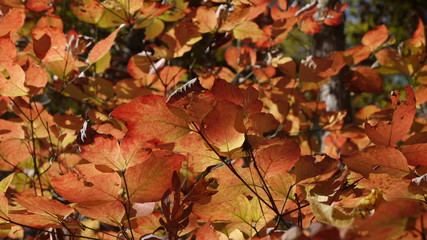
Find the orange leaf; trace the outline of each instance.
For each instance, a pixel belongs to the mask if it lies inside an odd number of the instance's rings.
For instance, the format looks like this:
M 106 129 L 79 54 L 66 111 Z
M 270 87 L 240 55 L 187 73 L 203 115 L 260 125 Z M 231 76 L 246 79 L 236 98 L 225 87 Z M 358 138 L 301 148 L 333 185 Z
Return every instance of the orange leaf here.
M 427 103 L 427 85 L 423 84 L 424 85 L 419 85 L 416 87 L 415 88 L 417 105 L 424 104 L 426 101 Z
M 220 240 L 220 238 L 219 233 L 216 232 L 210 221 L 207 221 L 202 227 L 198 229 L 196 233 L 196 237 L 197 239 L 206 240 Z
M 11 220 L 18 223 L 19 224 L 36 228 L 47 228 L 51 227 L 58 228 L 63 228 L 63 225 L 56 219 L 51 216 L 32 214 L 10 213 L 8 216 Z
M 375 29 L 368 32 L 363 36 L 362 40 L 362 44 L 370 47 L 371 51 L 375 50 L 379 47 L 387 40 L 388 36 L 388 30 L 386 26 L 384 25 L 380 25 L 375 28 Z
M 90 64 L 92 64 L 96 62 L 102 58 L 110 49 L 113 45 L 116 37 L 120 29 L 124 27 L 124 25 L 121 25 L 106 38 L 96 43 L 95 45 L 90 52 L 88 57 L 87 60 Z
M 370 240 L 383 239 L 391 239 L 405 230 L 409 220 L 412 219 L 417 219 L 422 213 L 426 211 L 424 206 L 419 201 L 404 199 L 395 200 L 382 204 L 371 217 L 358 219 L 353 224 L 354 228 L 360 233 L 362 234 L 360 239 Z
M 149 86 L 158 90 L 164 92 L 168 91 L 175 87 L 178 82 L 181 81 L 182 77 L 186 72 L 186 70 L 180 67 L 174 66 L 166 66 L 162 68 L 160 69 L 162 70 L 157 70 L 159 73 L 160 77 L 160 79 L 156 73 L 149 74 L 147 81 L 144 85 Z
M 90 162 L 99 165 L 105 165 L 115 170 L 124 170 L 129 167 L 143 162 L 143 161 L 147 160 L 151 152 L 151 149 L 144 148 L 141 144 L 135 143 L 131 139 L 127 138 L 123 140 L 119 147 L 118 141 L 115 137 L 108 135 L 101 134 L 97 134 L 93 139 L 84 139 L 85 143 L 88 142 L 88 144 L 80 144 L 81 152 L 81 156 Z
M 28 94 L 28 89 L 24 86 L 25 80 L 25 73 L 21 67 L 18 64 L 11 62 L 0 61 L 0 95 L 9 97 L 24 96 Z M 4 69 L 7 75 L 1 73 Z
M 246 40 L 250 40 L 252 42 L 257 42 L 257 41 L 265 39 L 267 37 L 265 33 L 258 26 L 255 22 L 250 21 L 248 22 L 243 22 L 233 29 L 233 34 L 235 38 L 242 41 Z
M 110 201 L 108 202 L 91 202 L 81 203 L 77 204 L 74 208 L 82 214 L 89 218 L 97 220 L 104 223 L 110 224 L 114 226 L 120 226 L 121 221 L 125 214 L 125 210 L 123 204 L 119 201 Z
M 143 96 L 135 99 L 130 103 L 117 107 L 110 115 L 114 117 L 125 121 L 128 129 L 126 137 L 133 138 L 137 138 L 139 142 L 144 142 L 152 140 L 158 140 L 164 142 L 173 142 L 177 140 L 188 133 L 189 129 L 186 121 L 178 117 L 171 112 L 165 102 L 163 97 L 150 95 L 152 96 Z
M 202 138 L 199 134 L 195 133 L 190 133 L 177 141 L 174 150 L 183 154 L 188 154 L 187 161 L 187 165 L 192 168 L 196 172 L 201 172 L 211 165 L 215 165 L 220 163 L 218 156 L 207 146 Z
M 241 147 L 245 139 L 244 135 L 245 129 L 243 122 L 243 109 L 239 106 L 225 100 L 219 100 L 217 104 L 213 110 L 207 115 L 202 124 L 203 128 L 201 130 L 209 142 L 211 144 L 216 147 L 222 152 L 229 152 L 237 148 Z
M 187 84 L 182 87 L 176 91 L 169 97 L 168 102 L 172 102 L 169 105 L 177 107 L 181 109 L 185 112 L 186 116 L 181 117 L 186 119 L 190 123 L 194 122 L 200 124 L 209 112 L 213 109 L 216 104 L 216 99 L 213 94 L 209 91 L 201 92 L 203 88 L 202 88 L 200 84 L 187 85 Z
M 174 171 L 180 171 L 182 161 L 186 158 L 182 155 L 167 151 L 161 150 L 153 153 L 149 159 L 143 163 L 131 167 L 127 170 L 125 175 L 129 191 L 129 198 L 134 202 L 144 203 L 145 202 L 152 202 L 161 200 L 164 193 L 171 185 L 170 180 Z
M 13 138 L 0 142 L 0 154 L 2 161 L 0 161 L 0 170 L 5 171 L 10 171 L 14 169 L 18 164 L 27 160 L 31 157 L 29 146 L 29 144 L 26 140 Z
M 324 156 L 320 156 L 303 156 L 296 162 L 295 167 L 296 181 L 297 183 L 301 181 L 321 175 L 329 173 L 335 171 L 339 162 L 337 160 L 326 155 Z
M 10 38 L 7 38 L 4 37 L 0 38 L 0 61 L 10 61 L 10 62 L 14 61 L 14 60 L 16 56 L 16 48 L 14 44 Z
M 61 17 L 57 15 L 51 14 L 41 17 L 37 23 L 36 27 L 38 28 L 45 27 L 49 26 L 58 28 L 62 30 L 63 32 L 63 23 Z
M 46 10 L 51 7 L 52 7 L 52 0 L 28 0 L 26 3 L 26 7 L 31 10 L 37 12 L 41 12 Z
M 356 92 L 371 92 L 369 93 L 381 92 L 383 91 L 382 80 L 378 73 L 373 69 L 367 66 L 360 66 L 351 71 L 347 72 L 344 77 L 347 81 L 347 86 L 351 91 Z
M 17 32 L 24 24 L 26 15 L 25 14 L 25 9 L 21 8 L 10 8 L 8 12 L 6 13 L 3 12 L 0 22 L 0 37 L 2 37 L 8 34 L 11 36 Z
M 276 120 L 273 115 L 269 113 L 259 112 L 249 116 L 248 120 L 245 124 L 245 125 L 247 129 L 247 133 L 254 133 L 260 136 L 263 136 L 263 134 L 271 131 L 275 131 L 279 126 L 280 125 L 279 121 Z
M 39 196 L 35 196 L 24 194 L 15 194 L 15 201 L 25 208 L 30 212 L 42 215 L 50 216 L 54 215 L 59 216 L 63 219 L 74 212 L 71 207 L 62 203 L 58 201 Z
M 256 162 L 262 172 L 265 176 L 273 176 L 281 173 L 290 171 L 293 168 L 300 157 L 301 151 L 298 143 L 291 139 L 283 139 L 264 148 L 258 149 L 255 152 L 255 156 Z
M 161 214 L 157 213 L 153 213 L 149 215 L 142 217 L 137 217 L 136 219 L 137 227 L 132 229 L 137 233 L 143 235 L 150 234 L 156 231 L 162 225 L 159 223 L 159 219 L 163 216 Z
M 420 165 L 427 166 L 427 157 L 426 159 L 427 153 L 427 143 L 419 143 L 417 144 L 409 145 L 405 145 L 400 148 L 400 150 L 403 154 L 407 160 L 410 165 L 415 166 Z
M 411 128 L 416 109 L 415 92 L 410 86 L 405 86 L 406 97 L 406 101 L 403 101 L 399 106 L 393 113 L 392 121 L 382 121 L 378 122 L 374 127 L 369 122 L 365 122 L 365 131 L 369 138 L 372 142 L 378 145 L 393 146 L 401 139 L 406 135 L 410 128 Z
M 414 193 L 411 193 L 411 187 L 410 189 L 411 180 L 393 176 L 388 174 L 375 174 L 371 173 L 367 179 L 361 180 L 359 185 L 371 190 L 376 189 L 380 189 L 385 200 L 389 201 L 393 199 L 412 198 L 416 196 Z
M 96 165 L 90 164 L 76 165 L 76 172 L 70 172 L 63 176 L 56 178 L 51 181 L 56 192 L 62 196 L 67 200 L 77 203 L 91 201 L 109 201 L 116 200 L 121 186 L 121 180 L 119 175 L 114 172 L 103 172 L 97 169 Z
M 198 28 L 200 28 L 197 30 L 201 33 L 205 33 L 212 32 L 216 29 L 217 25 L 217 19 L 215 10 L 213 8 L 209 8 L 205 6 L 201 6 L 197 8 L 196 16 L 195 17 L 196 21 L 195 23 Z
M 15 138 L 20 139 L 24 139 L 25 137 L 25 133 L 20 123 L 9 121 L 2 119 L 0 119 L 0 141 L 2 141 Z
M 418 18 L 418 24 L 417 28 L 414 33 L 411 39 L 410 40 L 410 44 L 415 47 L 425 47 L 426 45 L 426 41 L 424 25 L 421 19 L 422 18 Z
M 9 204 L 8 197 L 7 199 L 4 192 L 0 192 L 0 217 L 5 218 L 7 219 L 8 217 L 9 208 Z
M 359 46 L 354 47 L 347 50 L 343 53 L 344 55 L 345 61 L 348 66 L 354 65 L 359 63 L 369 57 L 372 52 L 371 51 L 369 47 L 363 45 L 359 45 Z
M 211 91 L 217 99 L 222 100 L 226 100 L 233 103 L 237 105 L 241 105 L 243 104 L 244 96 L 244 91 L 238 87 L 230 83 L 229 83 L 222 79 L 216 79 L 213 86 L 212 87 Z
M 346 156 L 342 156 L 341 159 L 345 165 L 347 165 L 349 169 L 353 171 L 361 174 L 365 177 L 369 177 L 369 173 L 386 173 L 398 177 L 402 177 L 408 174 L 408 163 L 406 159 L 402 153 L 398 150 L 394 148 L 387 147 L 381 146 L 372 146 L 374 147 L 369 147 L 362 152 L 356 152 L 352 154 Z
M 300 30 L 305 33 L 308 34 L 314 34 L 319 32 L 321 27 L 321 23 L 318 22 L 314 20 L 314 18 L 310 17 L 312 18 L 309 18 L 305 19 L 301 26 Z
M 34 52 L 38 58 L 44 62 L 58 61 L 66 58 L 66 50 L 67 40 L 64 34 L 61 29 L 52 27 L 45 27 L 41 28 L 37 28 L 33 29 L 31 33 L 33 40 L 33 44 Z
M 399 52 L 393 49 L 383 49 L 381 50 L 375 54 L 376 59 L 377 59 L 381 66 L 381 68 L 386 68 L 383 70 L 385 74 L 403 73 L 409 75 L 412 71 L 408 68 L 407 64 L 399 53 Z M 377 71 L 381 74 L 382 72 Z
M 343 54 L 340 52 L 336 52 L 326 57 L 322 57 L 310 56 L 308 57 L 300 63 L 300 77 L 301 81 L 308 82 L 317 82 L 327 78 L 335 75 L 339 73 L 339 72 L 345 65 Z
M 94 24 L 98 22 L 102 15 L 104 11 L 104 9 L 101 5 L 97 0 L 90 0 L 86 1 L 73 1 L 71 4 L 71 9 L 74 13 L 75 16 L 82 21 Z

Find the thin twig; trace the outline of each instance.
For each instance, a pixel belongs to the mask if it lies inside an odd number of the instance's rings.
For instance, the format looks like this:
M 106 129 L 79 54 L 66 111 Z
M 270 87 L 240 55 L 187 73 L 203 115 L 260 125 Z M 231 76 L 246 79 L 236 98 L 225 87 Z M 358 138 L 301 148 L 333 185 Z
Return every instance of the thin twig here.
M 126 170 L 122 171 L 121 172 L 123 179 L 125 187 L 125 191 L 126 191 L 127 198 L 123 204 L 125 208 L 126 217 L 128 222 L 130 231 L 133 240 L 134 239 L 135 239 L 131 225 L 130 220 L 130 216 L 131 204 L 129 191 L 127 181 L 125 175 Z

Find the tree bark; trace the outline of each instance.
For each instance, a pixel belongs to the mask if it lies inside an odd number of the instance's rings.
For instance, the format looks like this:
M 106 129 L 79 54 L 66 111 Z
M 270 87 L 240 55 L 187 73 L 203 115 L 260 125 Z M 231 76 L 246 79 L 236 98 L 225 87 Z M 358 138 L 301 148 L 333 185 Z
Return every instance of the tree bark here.
M 332 77 L 329 83 L 323 85 L 320 90 L 320 101 L 325 101 L 327 111 L 340 111 L 344 110 L 348 112 L 345 121 L 347 122 L 351 121 L 351 108 L 350 93 L 346 88 L 342 80 L 342 74 L 348 69 L 344 68 L 337 75 Z M 314 53 L 315 56 L 324 57 L 335 51 L 343 51 L 345 47 L 344 23 L 337 26 L 322 25 L 320 32 L 314 35 L 315 48 Z M 318 4 L 319 11 L 323 11 L 324 7 L 332 7 L 339 1 L 335 0 L 329 0 L 327 1 L 320 1 Z

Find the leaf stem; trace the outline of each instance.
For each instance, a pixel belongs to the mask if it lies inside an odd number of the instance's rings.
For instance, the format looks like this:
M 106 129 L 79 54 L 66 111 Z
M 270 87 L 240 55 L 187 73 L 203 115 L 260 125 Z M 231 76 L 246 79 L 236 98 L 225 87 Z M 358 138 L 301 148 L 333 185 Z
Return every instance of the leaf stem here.
M 219 158 L 230 170 L 252 193 L 269 208 L 275 212 L 275 214 L 280 215 L 280 214 L 277 209 L 275 209 L 267 202 L 251 187 L 249 185 L 239 174 L 235 169 L 232 164 L 233 163 L 228 162 L 225 157 L 221 156 L 218 152 L 210 143 L 194 122 L 192 122 L 192 124 L 195 128 L 197 133 L 201 136 L 206 143 Z
M 130 221 L 130 217 L 131 205 L 130 196 L 127 181 L 125 175 L 126 170 L 122 170 L 124 171 L 121 171 L 121 174 L 124 182 L 127 199 L 123 202 L 123 205 L 125 209 L 126 216 L 128 223 L 130 231 L 133 240 L 134 239 L 135 239 L 131 225 Z

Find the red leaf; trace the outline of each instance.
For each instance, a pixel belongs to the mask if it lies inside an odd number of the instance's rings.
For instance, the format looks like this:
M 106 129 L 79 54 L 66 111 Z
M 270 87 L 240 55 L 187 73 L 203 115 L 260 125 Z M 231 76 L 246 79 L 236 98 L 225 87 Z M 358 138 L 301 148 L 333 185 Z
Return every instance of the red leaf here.
M 56 178 L 51 181 L 56 192 L 62 196 L 67 200 L 78 203 L 92 201 L 112 201 L 117 199 L 119 191 L 121 188 L 121 180 L 119 175 L 114 172 L 102 172 L 93 164 L 76 165 L 76 172 L 70 172 L 63 176 Z
M 387 40 L 388 36 L 388 30 L 386 26 L 384 25 L 380 25 L 375 28 L 375 29 L 368 32 L 363 36 L 362 40 L 362 44 L 370 47 L 371 51 L 375 50 L 379 47 Z
M 162 97 L 151 95 L 153 96 L 143 96 L 138 98 L 127 104 L 117 107 L 110 115 L 114 117 L 125 121 L 128 131 L 126 137 L 131 138 L 135 138 L 140 142 L 144 142 L 152 140 L 157 140 L 168 143 L 169 142 L 173 142 L 177 140 L 188 133 L 189 129 L 186 121 L 178 117 L 171 112 Z
M 402 177 L 408 174 L 409 170 L 407 161 L 403 154 L 398 150 L 394 148 L 381 146 L 374 146 L 366 149 L 362 152 L 356 152 L 352 154 L 346 156 L 342 156 L 341 159 L 345 165 L 347 165 L 349 169 L 353 171 L 361 174 L 365 177 L 369 177 L 369 173 L 386 173 L 398 177 Z
M 131 167 L 127 170 L 125 175 L 129 191 L 129 197 L 132 201 L 141 203 L 159 201 L 167 189 L 171 187 L 170 180 L 174 171 L 179 171 L 181 164 L 185 157 L 182 155 L 162 150 L 162 151 L 153 152 L 152 156 L 146 162 Z
M 406 135 L 410 128 L 411 128 L 416 109 L 415 92 L 410 86 L 405 86 L 406 97 L 406 101 L 401 102 L 398 108 L 394 111 L 393 116 L 391 121 L 382 121 L 378 122 L 374 127 L 369 122 L 365 122 L 365 131 L 369 138 L 372 142 L 378 145 L 391 146 L 395 146 L 396 142 Z

